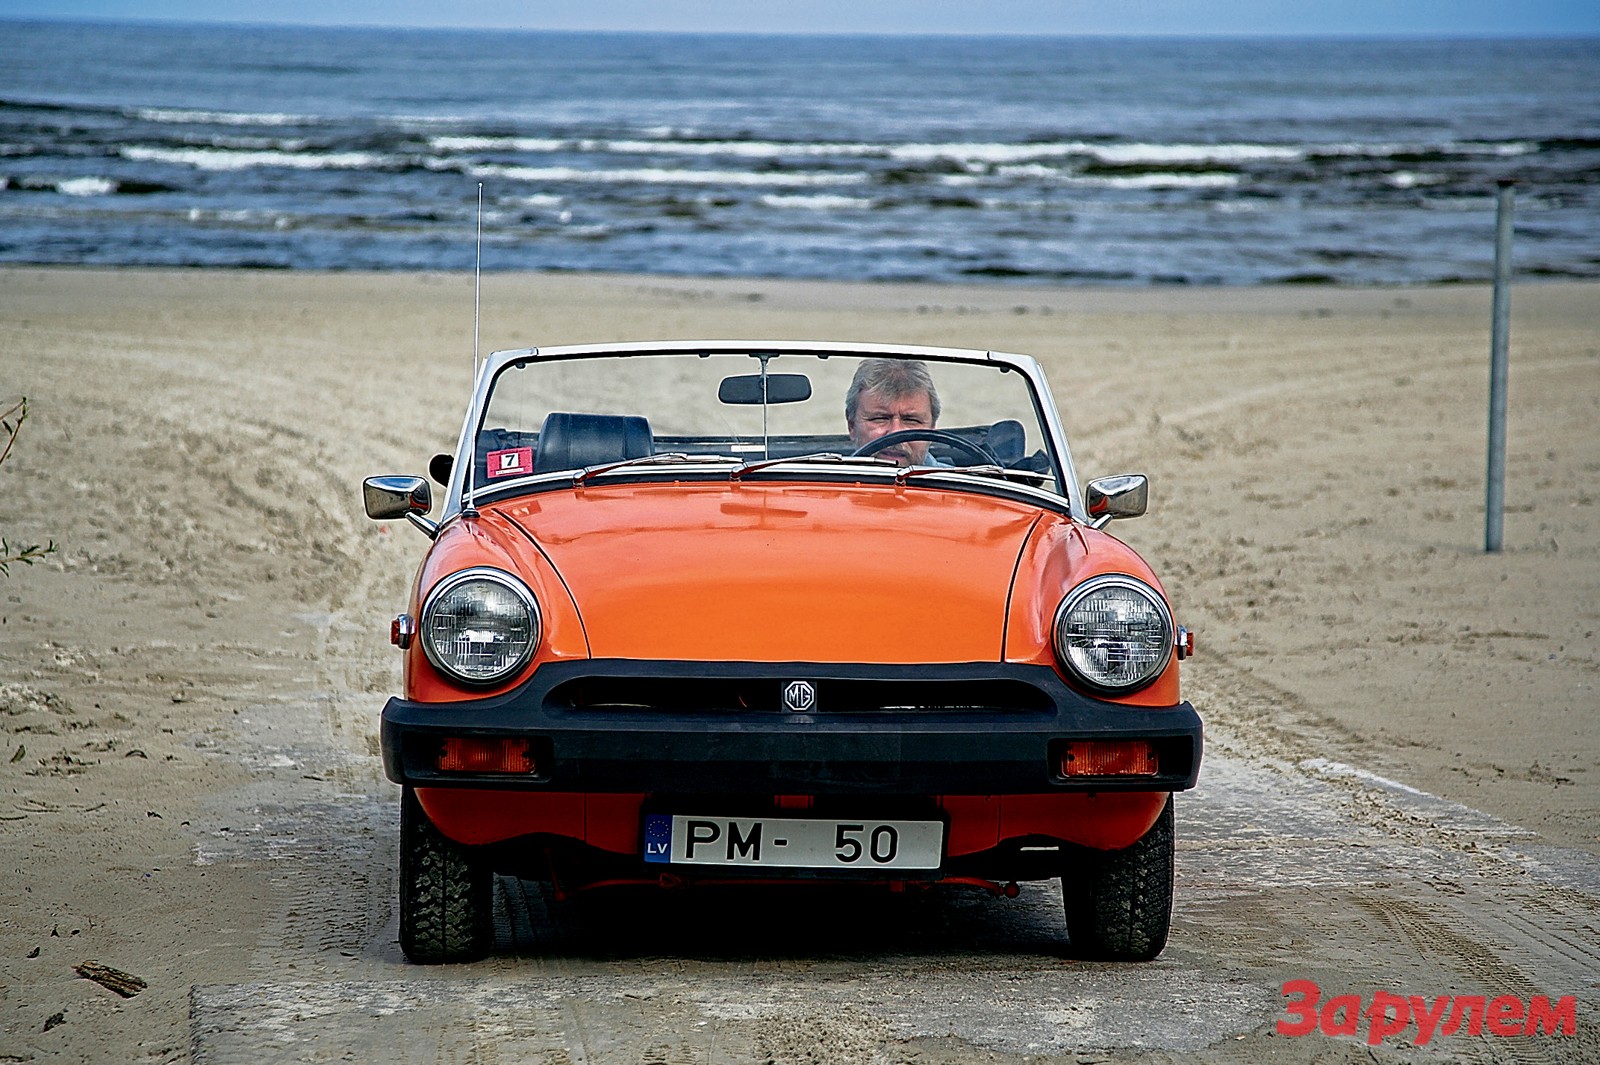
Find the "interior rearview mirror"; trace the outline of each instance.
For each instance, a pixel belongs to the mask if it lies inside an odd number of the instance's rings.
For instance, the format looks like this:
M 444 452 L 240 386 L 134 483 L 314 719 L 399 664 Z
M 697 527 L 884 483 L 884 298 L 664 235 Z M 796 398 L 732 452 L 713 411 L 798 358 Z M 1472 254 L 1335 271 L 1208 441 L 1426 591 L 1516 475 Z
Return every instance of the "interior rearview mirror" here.
M 722 403 L 737 405 L 777 404 L 799 402 L 809 399 L 812 394 L 809 378 L 803 374 L 769 374 L 764 377 L 759 374 L 728 376 L 721 381 L 718 392 L 718 398 Z M 762 391 L 765 380 L 765 397 Z

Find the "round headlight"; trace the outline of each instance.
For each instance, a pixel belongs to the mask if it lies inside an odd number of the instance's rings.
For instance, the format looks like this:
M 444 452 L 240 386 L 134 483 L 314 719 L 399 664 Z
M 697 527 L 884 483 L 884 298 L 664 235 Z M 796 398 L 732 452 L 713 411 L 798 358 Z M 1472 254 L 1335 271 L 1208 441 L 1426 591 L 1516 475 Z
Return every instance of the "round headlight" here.
M 1093 688 L 1112 693 L 1128 692 L 1151 682 L 1166 666 L 1174 645 L 1173 619 L 1162 597 L 1146 584 L 1129 576 L 1109 575 L 1091 579 L 1072 591 L 1061 604 L 1055 621 L 1055 642 L 1058 658 L 1071 672 Z
M 540 619 L 536 600 L 524 584 L 507 573 L 487 567 L 458 572 L 437 584 L 428 597 L 421 614 L 421 641 L 428 659 L 443 672 L 471 684 L 489 684 L 503 680 L 521 670 L 532 655 L 540 637 Z

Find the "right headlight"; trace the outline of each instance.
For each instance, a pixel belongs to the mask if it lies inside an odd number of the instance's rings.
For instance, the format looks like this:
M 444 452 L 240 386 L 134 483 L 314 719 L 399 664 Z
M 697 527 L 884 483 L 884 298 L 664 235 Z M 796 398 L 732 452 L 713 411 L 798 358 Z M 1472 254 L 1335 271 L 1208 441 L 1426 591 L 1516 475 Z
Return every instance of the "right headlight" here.
M 1174 624 L 1163 598 L 1147 584 L 1127 575 L 1106 575 L 1090 579 L 1068 594 L 1057 611 L 1054 629 L 1055 652 L 1064 666 L 1091 688 L 1113 694 L 1131 691 L 1152 682 L 1166 666 L 1174 647 Z
M 493 684 L 520 672 L 532 656 L 540 638 L 540 615 L 533 594 L 522 582 L 504 571 L 482 567 L 461 571 L 440 581 L 429 594 L 422 610 L 419 633 L 426 656 L 440 670 L 468 684 Z

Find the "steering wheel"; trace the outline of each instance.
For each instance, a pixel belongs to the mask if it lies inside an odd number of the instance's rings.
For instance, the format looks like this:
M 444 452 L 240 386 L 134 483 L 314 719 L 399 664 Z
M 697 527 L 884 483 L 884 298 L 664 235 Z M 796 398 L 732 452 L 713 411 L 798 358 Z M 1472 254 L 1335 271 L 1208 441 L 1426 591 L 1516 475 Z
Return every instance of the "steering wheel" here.
M 937 429 L 905 429 L 887 433 L 863 444 L 853 453 L 855 457 L 867 457 L 887 448 L 909 441 L 920 440 L 943 444 L 956 448 L 976 460 L 976 464 L 1001 466 L 995 456 L 984 447 L 956 433 Z

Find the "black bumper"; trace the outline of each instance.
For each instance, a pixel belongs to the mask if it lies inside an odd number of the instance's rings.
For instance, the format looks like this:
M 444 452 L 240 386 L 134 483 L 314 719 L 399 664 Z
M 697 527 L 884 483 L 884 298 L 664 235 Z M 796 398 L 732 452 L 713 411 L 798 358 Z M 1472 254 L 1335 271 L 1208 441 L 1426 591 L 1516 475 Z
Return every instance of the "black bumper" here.
M 503 695 L 462 702 L 420 703 L 394 698 L 383 708 L 381 736 L 386 775 L 396 783 L 421 787 L 469 787 L 561 792 L 838 795 L 1035 794 L 1068 791 L 1177 791 L 1195 786 L 1202 750 L 1202 722 L 1190 703 L 1151 709 L 1093 699 L 1069 689 L 1049 667 L 992 664 L 905 666 L 585 660 L 543 665 L 524 686 Z M 1156 775 L 1064 778 L 1059 771 L 1066 743 L 1081 740 L 1146 740 L 1154 744 L 1159 766 Z M 437 768 L 438 753 L 445 737 L 526 738 L 537 769 L 531 774 L 444 772 Z M 794 679 L 812 683 L 819 695 L 811 713 L 790 713 L 767 696 Z M 576 693 L 625 690 L 641 701 L 583 700 Z

